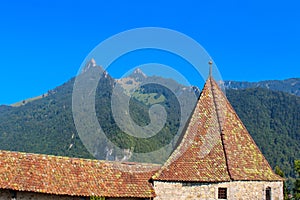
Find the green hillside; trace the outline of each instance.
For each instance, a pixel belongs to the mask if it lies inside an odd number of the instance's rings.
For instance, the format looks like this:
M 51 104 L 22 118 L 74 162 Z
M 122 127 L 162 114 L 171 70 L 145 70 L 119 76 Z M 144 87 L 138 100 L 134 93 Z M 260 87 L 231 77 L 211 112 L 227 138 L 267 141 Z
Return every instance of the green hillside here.
M 8 150 L 59 155 L 82 157 L 91 157 L 82 144 L 76 132 L 72 116 L 71 104 L 72 96 L 72 91 L 74 78 L 63 85 L 49 92 L 48 96 L 25 104 L 25 105 L 17 107 L 3 107 L 0 116 L 0 148 L 3 150 Z
M 0 149 L 18 151 L 77 157 L 93 158 L 82 143 L 77 132 L 73 121 L 72 110 L 72 93 L 74 78 L 51 91 L 42 98 L 27 103 L 18 107 L 0 106 Z M 273 168 L 277 165 L 283 169 L 287 176 L 295 177 L 293 170 L 293 161 L 300 158 L 300 97 L 286 93 L 259 88 L 254 89 L 236 90 L 227 90 L 227 95 L 229 100 Z M 134 152 L 146 152 L 155 150 L 161 146 L 170 142 L 178 128 L 180 110 L 175 96 L 168 89 L 154 85 L 142 88 L 136 92 L 130 102 L 130 115 L 134 122 L 142 127 L 150 123 L 148 111 L 152 104 L 158 103 L 165 108 L 168 116 L 166 124 L 156 137 L 152 137 L 145 139 L 139 141 L 132 137 L 123 133 L 118 127 L 112 115 L 110 104 L 111 90 L 114 86 L 115 80 L 109 76 L 100 80 L 97 91 L 95 108 L 98 119 L 106 133 L 108 137 L 113 143 L 122 148 L 130 149 Z M 100 150 L 96 153 L 98 158 L 107 158 L 107 150 L 103 143 L 100 142 L 97 147 Z M 155 155 L 155 162 L 160 162 L 168 156 L 167 152 Z M 178 85 L 175 87 L 179 94 L 186 90 L 179 90 L 184 86 Z M 115 152 L 110 159 L 114 159 L 120 152 Z M 184 100 L 185 104 L 189 104 L 189 98 Z M 140 161 L 147 161 L 147 157 Z M 181 96 L 186 96 L 186 92 Z M 130 159 L 135 160 L 134 156 Z M 195 91 L 189 90 L 190 93 Z M 173 80 L 172 84 L 176 84 Z

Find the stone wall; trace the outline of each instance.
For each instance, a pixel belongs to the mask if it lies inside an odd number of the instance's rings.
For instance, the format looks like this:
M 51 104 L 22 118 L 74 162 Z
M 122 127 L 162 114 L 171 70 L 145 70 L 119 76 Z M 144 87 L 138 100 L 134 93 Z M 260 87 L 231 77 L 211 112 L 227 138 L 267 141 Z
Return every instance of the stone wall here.
M 15 200 L 88 200 L 91 198 L 87 197 L 78 197 L 66 196 L 56 195 L 44 194 L 40 193 L 28 192 L 16 191 L 16 196 Z M 14 200 L 11 195 L 10 191 L 8 190 L 0 190 L 0 200 Z M 140 198 L 105 198 L 108 200 L 137 200 Z
M 218 187 L 227 188 L 227 200 L 265 200 L 265 193 L 267 187 L 271 187 L 271 194 L 272 200 L 283 200 L 283 182 L 277 181 L 279 182 L 253 181 L 237 181 L 218 183 L 209 184 L 205 183 L 188 183 L 172 182 L 154 181 L 154 188 L 157 196 L 154 200 L 167 200 L 171 199 L 182 200 L 191 200 L 198 199 L 213 200 L 218 199 Z
M 63 196 L 59 195 L 53 195 L 38 193 L 30 192 L 26 192 L 16 191 L 16 200 L 86 200 L 82 197 Z M 0 200 L 12 200 L 11 194 L 9 190 L 0 190 Z

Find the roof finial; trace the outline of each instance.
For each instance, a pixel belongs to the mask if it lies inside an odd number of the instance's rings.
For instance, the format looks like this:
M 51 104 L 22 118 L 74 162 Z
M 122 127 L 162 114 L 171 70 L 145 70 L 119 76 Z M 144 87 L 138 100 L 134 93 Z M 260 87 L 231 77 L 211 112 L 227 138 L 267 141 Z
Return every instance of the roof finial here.
M 210 67 L 209 68 L 209 77 L 212 77 L 212 65 L 213 63 L 211 59 L 208 63 Z

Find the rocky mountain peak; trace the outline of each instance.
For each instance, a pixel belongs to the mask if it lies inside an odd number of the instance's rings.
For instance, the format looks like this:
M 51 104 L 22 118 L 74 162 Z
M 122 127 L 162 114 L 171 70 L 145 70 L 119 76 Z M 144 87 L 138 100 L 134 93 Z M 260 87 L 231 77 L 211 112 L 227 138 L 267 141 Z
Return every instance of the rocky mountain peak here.
M 84 68 L 83 67 L 82 72 L 85 72 L 92 68 L 97 66 L 96 62 L 94 58 L 91 58 L 86 64 Z
M 128 77 L 135 79 L 137 81 L 141 81 L 145 79 L 146 78 L 147 78 L 146 74 L 139 68 L 135 69 L 131 75 Z

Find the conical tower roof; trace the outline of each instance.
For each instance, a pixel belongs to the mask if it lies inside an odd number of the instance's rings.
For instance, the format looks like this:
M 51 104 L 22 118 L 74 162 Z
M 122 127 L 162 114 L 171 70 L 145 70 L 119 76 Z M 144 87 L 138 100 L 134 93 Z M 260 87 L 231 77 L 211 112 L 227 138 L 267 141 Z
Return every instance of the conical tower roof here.
M 192 115 L 183 134 L 181 141 L 168 160 L 156 174 L 152 178 L 153 180 L 176 181 L 207 182 L 219 182 L 237 180 L 260 180 L 271 181 L 282 180 L 282 178 L 275 174 L 241 121 L 224 94 L 211 75 L 206 82 Z

